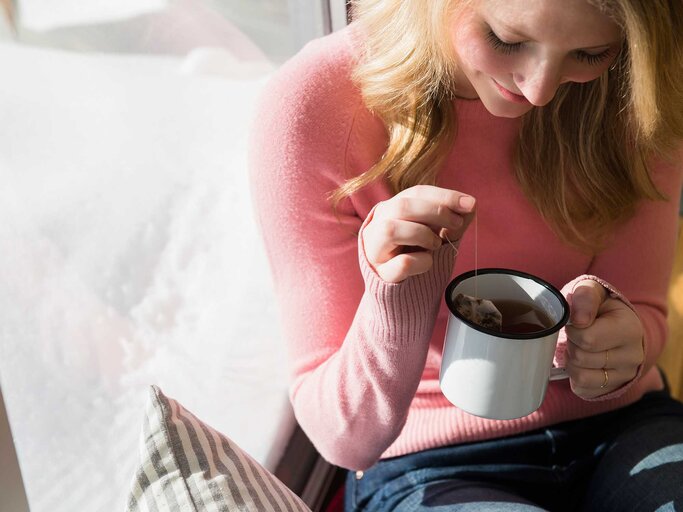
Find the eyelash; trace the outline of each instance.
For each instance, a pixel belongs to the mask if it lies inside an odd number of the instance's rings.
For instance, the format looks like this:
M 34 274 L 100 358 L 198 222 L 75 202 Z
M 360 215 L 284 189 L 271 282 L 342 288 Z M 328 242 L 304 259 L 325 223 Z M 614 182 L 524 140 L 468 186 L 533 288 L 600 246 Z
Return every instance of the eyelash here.
M 509 55 L 517 51 L 521 48 L 521 43 L 507 43 L 503 41 L 491 30 L 489 30 L 486 38 L 490 45 L 496 50 L 505 55 Z
M 604 61 L 610 56 L 611 50 L 609 49 L 601 53 L 596 55 L 590 54 L 583 52 L 577 52 L 576 57 L 579 61 L 584 62 L 590 65 L 597 65 Z
M 505 55 L 509 55 L 520 50 L 522 43 L 508 43 L 502 40 L 491 30 L 489 30 L 486 38 L 493 49 Z M 584 62 L 590 65 L 598 65 L 609 57 L 611 52 L 611 48 L 601 53 L 594 55 L 581 51 L 577 51 L 575 54 L 577 60 Z

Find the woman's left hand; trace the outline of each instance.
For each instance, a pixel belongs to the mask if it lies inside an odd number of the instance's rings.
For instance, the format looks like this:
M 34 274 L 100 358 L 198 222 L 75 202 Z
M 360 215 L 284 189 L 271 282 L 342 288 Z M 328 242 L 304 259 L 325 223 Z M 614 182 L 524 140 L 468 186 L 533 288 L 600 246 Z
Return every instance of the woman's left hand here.
M 583 398 L 592 398 L 606 394 L 624 385 L 636 376 L 639 365 L 644 361 L 643 340 L 643 327 L 637 315 L 624 302 L 609 297 L 607 290 L 598 282 L 586 279 L 578 284 L 569 298 L 570 308 L 570 323 L 565 327 L 568 339 L 566 364 L 572 390 L 577 395 Z

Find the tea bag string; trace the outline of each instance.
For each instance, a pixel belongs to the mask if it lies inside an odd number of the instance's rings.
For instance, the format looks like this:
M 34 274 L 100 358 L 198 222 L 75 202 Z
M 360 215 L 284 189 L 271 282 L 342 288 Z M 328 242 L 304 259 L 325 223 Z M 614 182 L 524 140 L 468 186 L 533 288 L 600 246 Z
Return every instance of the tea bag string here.
M 454 244 L 449 238 L 447 234 L 444 232 L 443 236 L 444 236 L 447 242 L 451 245 L 455 252 L 455 256 L 458 256 L 459 252 L 457 247 Z
M 478 216 L 475 215 L 475 236 L 474 253 L 475 265 L 474 267 L 475 297 L 478 298 L 478 279 L 477 281 L 478 273 Z M 448 243 L 452 246 L 455 251 L 455 256 L 457 257 L 459 253 L 459 250 L 449 238 L 445 231 L 444 231 L 443 235 Z

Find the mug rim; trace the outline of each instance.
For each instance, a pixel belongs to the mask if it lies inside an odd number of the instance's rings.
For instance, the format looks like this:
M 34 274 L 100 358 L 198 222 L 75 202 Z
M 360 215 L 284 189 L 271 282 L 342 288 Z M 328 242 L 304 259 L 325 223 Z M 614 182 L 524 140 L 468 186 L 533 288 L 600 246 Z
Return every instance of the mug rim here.
M 541 339 L 546 337 L 555 333 L 565 326 L 569 319 L 569 305 L 567 301 L 558 289 L 551 284 L 537 276 L 522 271 L 504 268 L 490 267 L 465 272 L 452 279 L 445 290 L 445 299 L 449 312 L 468 326 L 480 332 L 497 338 L 518 340 Z M 529 279 L 546 288 L 559 300 L 563 307 L 564 313 L 561 319 L 552 326 L 546 329 L 529 333 L 505 333 L 484 327 L 469 320 L 458 313 L 454 306 L 452 296 L 452 291 L 462 282 L 476 275 L 481 275 L 484 274 L 506 274 Z

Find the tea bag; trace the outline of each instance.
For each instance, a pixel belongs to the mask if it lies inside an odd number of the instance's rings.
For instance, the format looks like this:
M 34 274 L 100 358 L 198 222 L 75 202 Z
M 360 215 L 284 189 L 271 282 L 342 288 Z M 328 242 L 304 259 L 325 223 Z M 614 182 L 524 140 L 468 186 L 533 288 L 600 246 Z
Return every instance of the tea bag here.
M 454 297 L 454 305 L 457 311 L 465 318 L 476 324 L 486 328 L 498 331 L 502 331 L 502 316 L 500 312 L 490 300 L 482 299 L 473 297 L 459 293 Z

